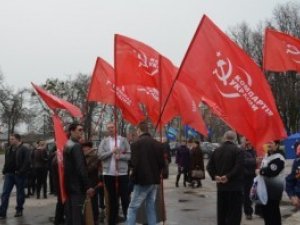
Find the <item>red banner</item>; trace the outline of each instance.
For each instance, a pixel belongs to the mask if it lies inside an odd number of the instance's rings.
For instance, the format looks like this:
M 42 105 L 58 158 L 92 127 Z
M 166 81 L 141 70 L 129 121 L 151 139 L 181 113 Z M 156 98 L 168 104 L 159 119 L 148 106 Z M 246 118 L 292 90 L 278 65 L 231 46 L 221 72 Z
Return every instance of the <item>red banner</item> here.
M 112 105 L 116 105 L 117 107 L 121 109 L 123 117 L 129 122 L 135 125 L 142 121 L 144 117 L 137 103 L 138 101 L 136 98 L 136 88 L 127 86 L 121 86 L 117 87 L 117 94 L 115 95 L 115 91 L 116 89 L 115 84 L 114 71 L 113 67 L 108 64 L 107 62 L 100 58 L 97 58 L 96 64 L 94 70 L 91 81 L 88 94 L 88 101 L 93 101 L 100 102 Z M 117 97 L 115 102 L 115 96 Z
M 125 36 L 115 34 L 115 57 L 117 81 L 117 85 L 141 85 L 145 87 L 153 87 L 157 88 L 159 81 L 159 74 L 158 61 L 159 53 L 155 50 L 149 46 L 143 43 Z
M 174 86 L 173 92 L 172 92 L 170 97 L 166 105 L 172 104 L 177 112 L 181 117 L 183 123 L 190 126 L 196 130 L 203 135 L 207 136 L 208 132 L 207 131 L 206 126 L 199 111 L 198 103 L 191 93 L 183 83 L 177 81 Z M 167 96 L 172 84 L 177 72 L 177 68 L 169 60 L 162 56 L 160 56 L 160 71 L 163 82 L 165 88 L 162 89 L 163 99 L 163 104 L 165 103 Z
M 266 70 L 278 72 L 293 71 L 300 72 L 300 40 L 287 34 L 270 29 L 266 29 L 265 35 L 264 54 L 264 69 Z
M 54 95 L 51 94 L 45 90 L 36 85 L 32 83 L 32 85 L 37 92 L 39 96 L 40 96 L 50 109 L 54 110 L 59 109 L 64 109 L 68 111 L 73 117 L 82 117 L 82 114 L 79 108 L 75 106 L 67 101 L 59 98 Z
M 262 72 L 251 58 L 222 32 L 207 16 L 204 16 L 191 43 L 180 68 L 178 80 L 184 83 L 189 89 L 200 90 L 204 97 L 215 103 L 218 108 L 222 110 L 222 118 L 225 122 L 239 133 L 245 136 L 257 148 L 271 140 L 282 139 L 286 137 L 286 133 L 277 109 L 275 103 L 271 90 Z
M 57 154 L 58 171 L 59 179 L 59 184 L 61 197 L 63 204 L 66 200 L 67 198 L 66 189 L 65 191 L 64 173 L 63 154 L 64 145 L 65 145 L 67 141 L 67 137 L 64 131 L 62 123 L 60 119 L 57 115 L 53 115 L 52 118 L 54 126 L 55 140 L 55 141 L 57 149 L 56 155 Z

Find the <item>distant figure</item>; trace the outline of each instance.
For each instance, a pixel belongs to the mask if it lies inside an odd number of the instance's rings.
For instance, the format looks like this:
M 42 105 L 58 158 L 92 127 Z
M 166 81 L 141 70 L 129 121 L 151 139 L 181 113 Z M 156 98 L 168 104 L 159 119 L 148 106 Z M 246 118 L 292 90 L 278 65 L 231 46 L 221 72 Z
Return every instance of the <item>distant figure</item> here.
M 203 159 L 203 155 L 202 151 L 200 147 L 200 142 L 196 140 L 196 141 L 193 142 L 193 146 L 191 150 L 191 163 L 190 170 L 202 170 L 205 175 L 204 163 Z M 195 187 L 194 186 L 196 183 L 196 187 L 202 187 L 201 179 L 199 179 L 191 177 L 191 187 Z M 204 177 L 203 178 L 204 180 Z
M 165 166 L 164 166 L 162 174 L 164 179 L 168 179 L 169 175 L 169 165 L 171 162 L 171 151 L 170 146 L 168 140 L 164 137 L 162 140 L 163 145 L 164 153 Z
M 242 213 L 243 191 L 243 154 L 241 150 L 237 146 L 235 143 L 236 141 L 236 136 L 235 132 L 231 131 L 227 131 L 224 135 L 224 141 L 222 145 L 213 152 L 207 166 L 207 170 L 209 173 L 212 179 L 216 181 L 217 185 L 217 225 L 240 225 L 241 221 Z
M 292 204 L 296 209 L 300 209 L 300 143 L 298 142 L 297 142 L 294 147 L 296 155 L 297 158 L 294 160 L 290 174 L 286 177 L 286 192 L 290 199 Z
M 25 200 L 25 192 L 24 190 L 26 175 L 29 169 L 30 164 L 29 155 L 29 149 L 22 143 L 20 134 L 12 134 L 9 139 L 10 147 L 6 149 L 5 156 L 5 160 L 4 167 L 2 172 L 4 176 L 3 192 L 1 198 L 0 215 L 0 219 L 5 219 L 8 207 L 10 195 L 12 190 L 15 185 L 17 190 L 17 195 L 16 199 L 17 203 L 15 217 L 19 217 L 23 215 L 23 207 Z
M 178 171 L 175 184 L 176 187 L 179 187 L 179 182 L 181 174 L 183 174 L 184 178 L 183 179 L 183 184 L 185 188 L 186 186 L 186 182 L 188 182 L 188 175 L 190 167 L 190 151 L 187 146 L 186 141 L 187 140 L 183 140 L 181 143 L 181 145 L 177 148 L 176 159 L 176 163 L 178 167 Z
M 43 141 L 39 141 L 38 144 L 37 148 L 33 150 L 32 159 L 32 165 L 34 169 L 37 183 L 36 188 L 37 199 L 41 198 L 40 197 L 41 188 L 43 188 L 43 197 L 47 199 L 47 182 L 48 162 L 48 156 L 46 148 L 46 143 Z

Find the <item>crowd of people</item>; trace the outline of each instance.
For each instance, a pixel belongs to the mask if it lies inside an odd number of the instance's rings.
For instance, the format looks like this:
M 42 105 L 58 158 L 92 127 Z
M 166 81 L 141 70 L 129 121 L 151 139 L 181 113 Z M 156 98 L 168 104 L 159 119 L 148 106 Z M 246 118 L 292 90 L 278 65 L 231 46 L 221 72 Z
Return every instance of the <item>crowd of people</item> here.
M 85 207 L 89 201 L 92 209 L 92 224 L 98 224 L 105 221 L 109 225 L 115 225 L 121 222 L 131 225 L 138 223 L 143 224 L 153 225 L 166 219 L 162 185 L 162 179 L 169 177 L 168 165 L 171 161 L 171 149 L 165 138 L 158 142 L 149 134 L 147 121 L 141 123 L 136 127 L 137 139 L 129 141 L 124 137 L 117 134 L 115 124 L 111 122 L 106 125 L 107 135 L 101 142 L 98 148 L 94 148 L 93 143 L 83 139 L 83 126 L 78 123 L 71 124 L 68 129 L 69 138 L 63 150 L 64 182 L 67 200 L 63 201 L 59 183 L 58 158 L 55 150 L 48 152 L 44 141 L 39 141 L 32 150 L 22 142 L 20 134 L 12 134 L 5 155 L 5 162 L 3 168 L 4 181 L 0 209 L 0 219 L 6 218 L 11 190 L 16 186 L 16 210 L 15 217 L 22 217 L 26 197 L 34 196 L 38 199 L 47 197 L 47 179 L 48 173 L 50 178 L 50 192 L 57 194 L 57 202 L 53 224 L 82 225 L 86 224 Z M 237 145 L 237 137 L 235 132 L 229 131 L 224 134 L 224 141 L 212 154 L 207 164 L 206 169 L 208 173 L 217 185 L 217 225 L 236 225 L 241 224 L 243 208 L 246 219 L 251 220 L 254 213 L 261 216 L 264 220 L 266 225 L 281 225 L 280 200 L 285 189 L 295 208 L 300 208 L 300 145 L 297 141 L 294 147 L 298 158 L 294 161 L 291 172 L 285 179 L 283 175 L 285 160 L 283 151 L 279 149 L 280 141 L 272 141 L 267 144 L 267 152 L 265 158 L 258 158 L 252 145 L 244 138 L 241 145 Z M 182 140 L 180 145 L 176 149 L 176 157 L 175 162 L 178 168 L 174 187 L 180 187 L 180 178 L 183 174 L 183 187 L 202 188 L 201 180 L 205 179 L 205 167 L 199 140 Z M 260 175 L 264 181 L 268 199 L 266 203 L 258 202 L 254 205 L 250 196 L 253 191 L 253 179 Z M 121 207 L 123 216 L 118 212 Z

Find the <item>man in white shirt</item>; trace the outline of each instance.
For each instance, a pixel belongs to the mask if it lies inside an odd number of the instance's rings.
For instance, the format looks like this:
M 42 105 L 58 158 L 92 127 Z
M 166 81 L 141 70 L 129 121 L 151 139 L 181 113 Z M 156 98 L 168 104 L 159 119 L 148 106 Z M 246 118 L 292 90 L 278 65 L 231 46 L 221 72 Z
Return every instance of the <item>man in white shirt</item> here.
M 98 154 L 99 158 L 102 160 L 104 184 L 108 193 L 108 208 L 109 208 L 107 217 L 108 221 L 108 225 L 116 225 L 118 222 L 119 196 L 121 199 L 122 207 L 124 216 L 126 217 L 129 203 L 129 196 L 128 185 L 129 181 L 128 172 L 128 162 L 130 158 L 131 151 L 130 150 L 130 146 L 126 138 L 119 136 L 116 131 L 114 123 L 111 122 L 106 125 L 107 131 L 109 136 L 103 139 L 99 145 Z

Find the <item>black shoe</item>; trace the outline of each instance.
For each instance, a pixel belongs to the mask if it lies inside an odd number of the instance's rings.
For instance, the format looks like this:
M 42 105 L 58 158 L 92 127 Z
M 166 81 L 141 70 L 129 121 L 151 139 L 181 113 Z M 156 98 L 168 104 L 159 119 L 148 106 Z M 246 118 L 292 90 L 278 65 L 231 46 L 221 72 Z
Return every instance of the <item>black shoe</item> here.
M 17 211 L 14 217 L 21 217 L 22 215 L 22 211 Z
M 250 215 L 246 215 L 246 220 L 252 220 L 252 215 L 248 214 Z
M 174 184 L 176 185 L 174 186 L 179 187 L 179 184 L 177 183 Z
M 2 220 L 6 219 L 6 216 L 4 215 L 0 215 L 0 220 Z
M 126 218 L 124 217 L 118 216 L 117 220 L 120 224 L 121 223 L 126 221 Z

